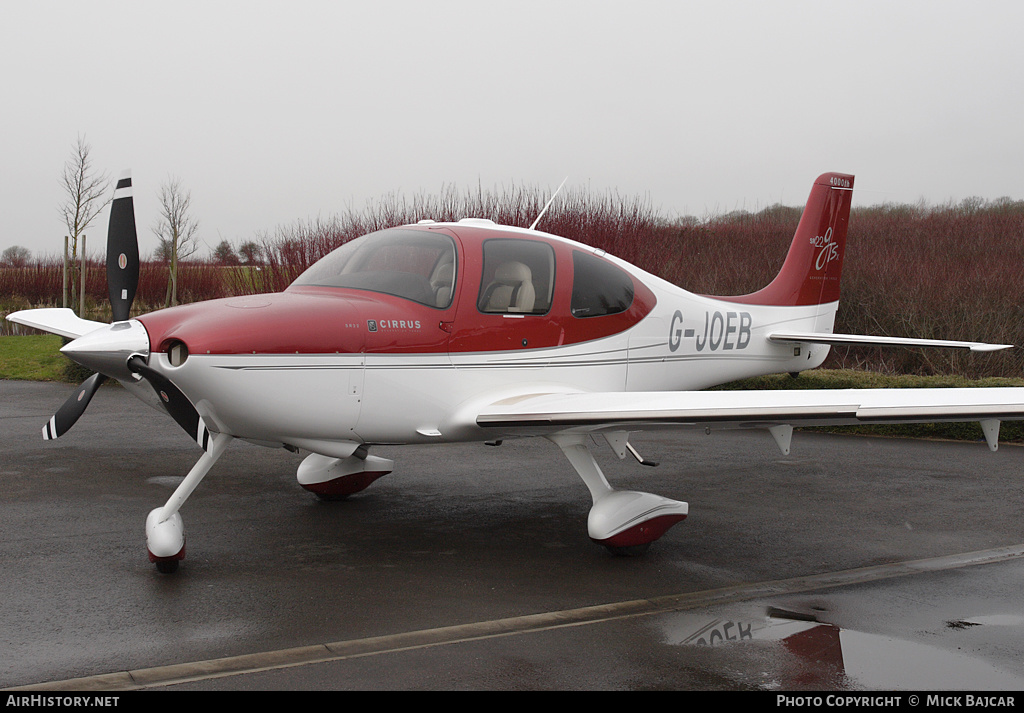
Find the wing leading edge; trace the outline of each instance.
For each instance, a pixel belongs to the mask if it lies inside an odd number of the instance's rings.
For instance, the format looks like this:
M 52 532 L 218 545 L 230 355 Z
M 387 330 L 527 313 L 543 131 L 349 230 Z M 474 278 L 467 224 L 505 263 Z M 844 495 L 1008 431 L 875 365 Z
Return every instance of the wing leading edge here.
M 65 337 L 75 339 L 106 325 L 107 324 L 79 318 L 70 308 L 40 308 L 36 309 L 17 311 L 6 316 L 9 321 Z
M 796 390 L 665 392 L 631 392 L 544 394 L 497 401 L 478 414 L 476 422 L 482 428 L 512 435 L 550 435 L 562 432 L 598 432 L 693 427 L 748 428 L 929 422 L 981 421 L 990 446 L 994 450 L 1000 420 L 1024 420 L 1024 387 L 1001 388 Z

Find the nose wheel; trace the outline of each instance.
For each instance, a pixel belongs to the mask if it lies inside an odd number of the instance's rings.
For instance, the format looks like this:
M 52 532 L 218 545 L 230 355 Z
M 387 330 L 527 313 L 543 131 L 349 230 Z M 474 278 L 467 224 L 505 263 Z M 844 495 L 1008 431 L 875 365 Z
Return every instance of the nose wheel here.
M 159 573 L 168 574 L 176 572 L 180 562 L 185 556 L 185 544 L 183 520 L 180 513 L 176 512 L 169 518 L 162 520 L 164 508 L 157 508 L 150 512 L 147 518 L 146 527 L 147 548 L 149 559 L 156 567 Z
M 180 508 L 223 453 L 231 437 L 223 433 L 211 434 L 208 451 L 203 454 L 163 507 L 155 509 L 149 513 L 146 523 L 147 550 L 150 561 L 154 563 L 158 572 L 168 574 L 176 572 L 185 556 L 185 540 L 183 520 L 179 512 Z
M 158 572 L 162 574 L 172 574 L 178 571 L 179 561 L 174 559 L 168 560 L 156 560 L 155 565 Z

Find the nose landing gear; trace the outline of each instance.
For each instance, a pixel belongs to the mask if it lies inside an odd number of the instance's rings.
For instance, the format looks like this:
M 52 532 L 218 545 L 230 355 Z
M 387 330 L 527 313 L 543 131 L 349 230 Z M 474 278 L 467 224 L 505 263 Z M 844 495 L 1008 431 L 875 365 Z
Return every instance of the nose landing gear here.
M 169 574 L 177 571 L 179 563 L 185 556 L 185 541 L 183 520 L 179 512 L 180 508 L 223 453 L 232 437 L 222 433 L 210 434 L 209 450 L 202 455 L 163 507 L 155 509 L 148 514 L 146 525 L 147 548 L 150 561 L 154 563 L 159 572 Z

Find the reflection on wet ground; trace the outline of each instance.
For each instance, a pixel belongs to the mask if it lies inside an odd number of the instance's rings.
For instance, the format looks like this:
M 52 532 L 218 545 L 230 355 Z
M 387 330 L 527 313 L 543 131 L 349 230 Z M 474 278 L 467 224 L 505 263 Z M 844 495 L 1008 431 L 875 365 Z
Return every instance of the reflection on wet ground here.
M 950 627 L 961 623 L 971 626 L 983 625 L 1000 626 L 1013 626 L 1024 627 L 1024 616 L 1016 615 L 989 615 L 985 616 L 972 617 L 968 619 L 949 623 Z
M 693 612 L 667 617 L 663 630 L 666 643 L 684 646 L 759 646 L 770 661 L 778 661 L 780 676 L 767 675 L 762 686 L 769 689 L 788 690 L 819 688 L 842 690 L 877 689 L 900 690 L 936 690 L 968 687 L 980 690 L 1024 690 L 1024 677 L 1005 670 L 964 650 L 952 650 L 911 640 L 847 629 L 828 622 L 827 606 L 817 605 L 817 612 L 790 611 L 768 606 L 760 617 L 737 612 L 735 617 L 727 613 Z M 986 615 L 946 622 L 949 629 L 987 626 L 1024 627 L 1024 617 L 1017 615 Z

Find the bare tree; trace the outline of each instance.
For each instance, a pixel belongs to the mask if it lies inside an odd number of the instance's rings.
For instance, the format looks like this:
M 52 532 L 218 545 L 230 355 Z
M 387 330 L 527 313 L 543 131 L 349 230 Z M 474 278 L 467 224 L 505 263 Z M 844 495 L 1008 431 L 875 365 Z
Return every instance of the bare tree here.
M 75 293 L 76 268 L 80 237 L 109 201 L 111 197 L 105 197 L 110 182 L 107 173 L 97 174 L 92 164 L 90 156 L 91 148 L 83 136 L 79 135 L 70 155 L 65 164 L 60 181 L 65 197 L 59 211 L 66 225 L 71 264 L 69 280 L 71 294 Z
M 191 193 L 183 189 L 180 179 L 170 176 L 161 187 L 159 196 L 162 212 L 152 229 L 161 243 L 157 252 L 166 255 L 169 260 L 169 276 L 165 302 L 165 306 L 177 305 L 177 282 L 179 261 L 192 255 L 198 249 L 198 242 L 195 234 L 198 228 L 198 222 L 190 213 Z

